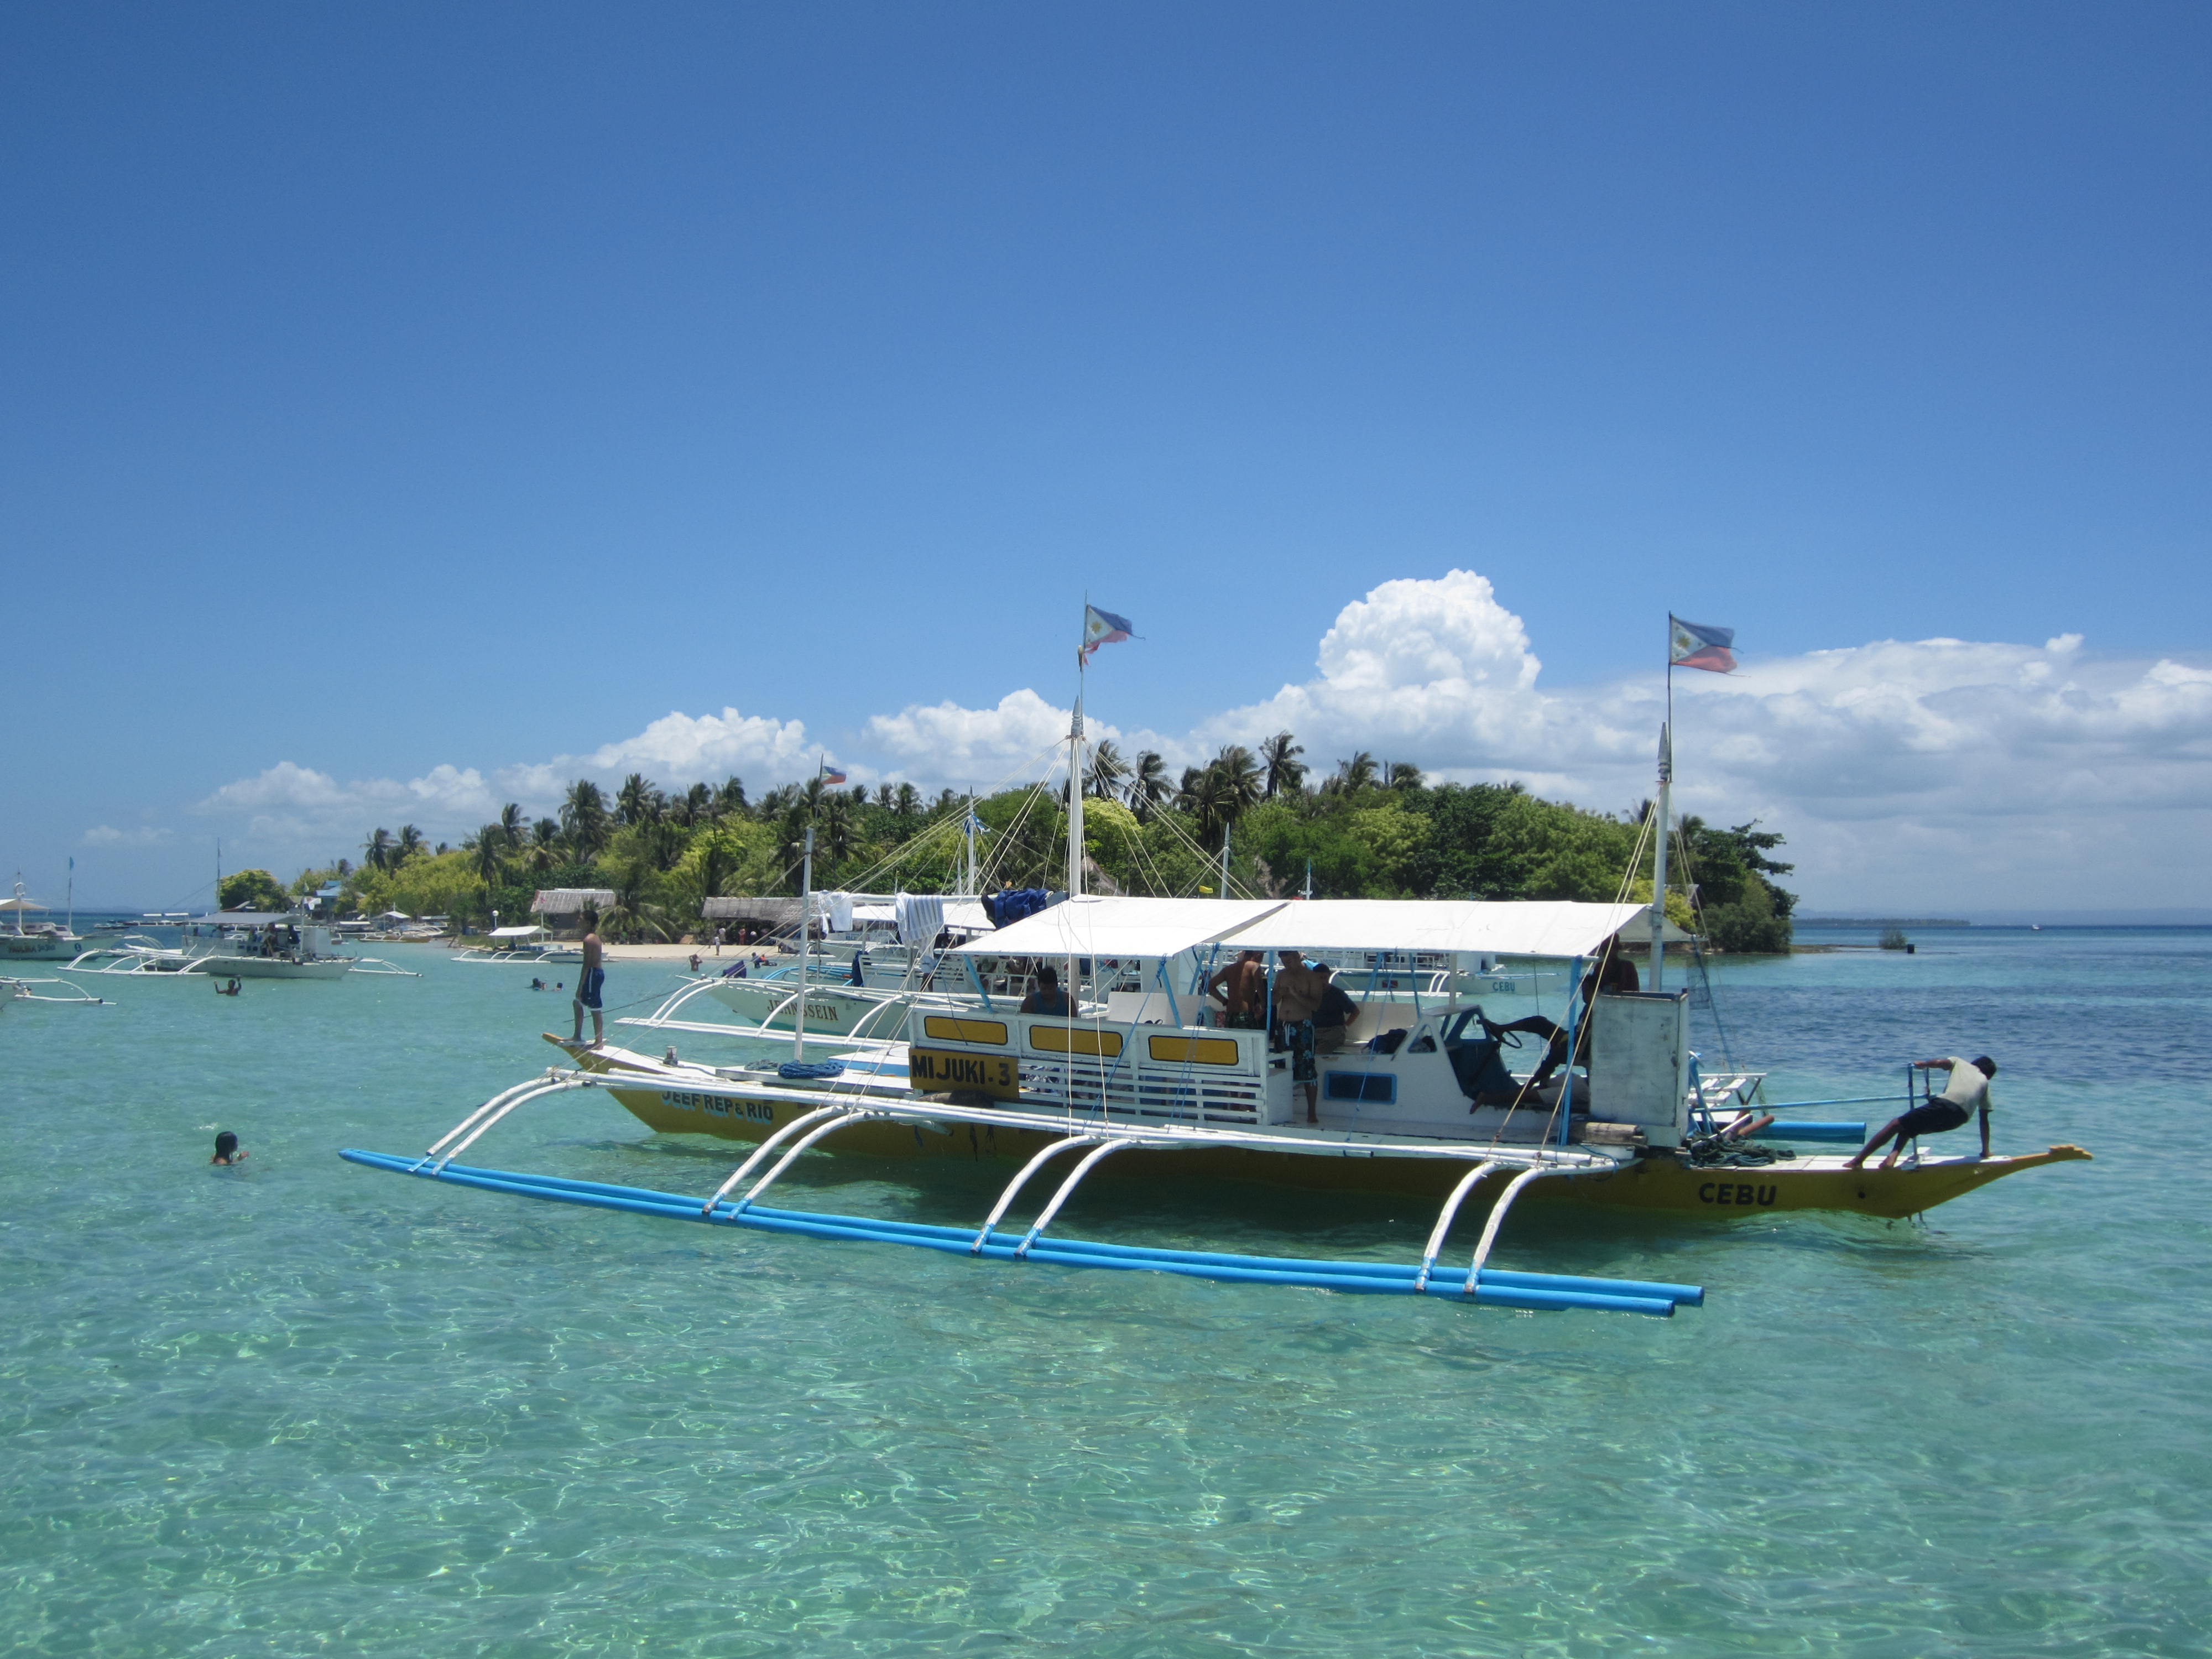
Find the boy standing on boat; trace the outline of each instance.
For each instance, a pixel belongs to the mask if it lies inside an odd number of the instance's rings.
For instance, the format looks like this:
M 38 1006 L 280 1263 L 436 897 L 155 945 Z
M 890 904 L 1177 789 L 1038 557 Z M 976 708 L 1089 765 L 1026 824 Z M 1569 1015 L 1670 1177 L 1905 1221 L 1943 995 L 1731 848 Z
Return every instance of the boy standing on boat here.
M 573 1040 L 580 1042 L 585 1011 L 590 1009 L 594 1032 L 592 1048 L 604 1045 L 604 1022 L 602 992 L 605 977 L 602 943 L 596 932 L 597 912 L 586 909 L 582 917 L 585 932 L 581 943 L 582 960 L 578 988 L 573 1000 L 574 1019 Z
M 1997 1073 L 1997 1062 L 1986 1055 L 1970 1060 L 1951 1056 L 1914 1062 L 1915 1070 L 1947 1069 L 1950 1079 L 1942 1092 L 1887 1123 L 1844 1167 L 1854 1170 L 1863 1167 L 1865 1159 L 1894 1136 L 1896 1144 L 1881 1167 L 1894 1167 L 1906 1141 L 1919 1134 L 1947 1132 L 1963 1126 L 1971 1117 L 1979 1114 L 1982 1158 L 1990 1155 L 1989 1082 Z
M 1279 953 L 1280 964 L 1274 977 L 1273 994 L 1274 1013 L 1291 1057 L 1293 1085 L 1304 1091 L 1308 1124 L 1318 1124 L 1315 1018 L 1327 987 L 1327 977 L 1305 963 L 1300 951 L 1286 949 Z

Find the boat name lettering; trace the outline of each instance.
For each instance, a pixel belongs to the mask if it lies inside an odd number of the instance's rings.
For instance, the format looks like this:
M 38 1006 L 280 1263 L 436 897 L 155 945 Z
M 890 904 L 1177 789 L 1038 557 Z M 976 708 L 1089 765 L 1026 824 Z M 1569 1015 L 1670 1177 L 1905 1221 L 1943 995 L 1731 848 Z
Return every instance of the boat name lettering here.
M 712 1115 L 733 1115 L 764 1122 L 774 1122 L 775 1109 L 769 1103 L 732 1099 L 716 1095 L 665 1091 L 659 1096 L 664 1105 L 679 1109 L 704 1112 Z
M 1706 1182 L 1698 1187 L 1698 1196 L 1701 1202 L 1723 1206 L 1768 1206 L 1775 1204 L 1778 1188 L 1772 1185 L 1754 1186 L 1747 1183 Z
M 1013 1060 L 1009 1058 L 913 1048 L 908 1057 L 910 1082 L 918 1090 L 981 1091 L 998 1098 L 1012 1100 L 1019 1097 L 1019 1078 Z

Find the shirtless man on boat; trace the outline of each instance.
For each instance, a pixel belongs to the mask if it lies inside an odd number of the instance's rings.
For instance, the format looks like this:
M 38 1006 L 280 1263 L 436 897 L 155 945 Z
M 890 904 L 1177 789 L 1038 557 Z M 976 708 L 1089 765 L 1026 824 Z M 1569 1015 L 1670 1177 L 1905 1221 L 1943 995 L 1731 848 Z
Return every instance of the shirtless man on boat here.
M 574 1018 L 573 1041 L 580 1042 L 585 1011 L 590 1009 L 594 1031 L 592 1048 L 604 1045 L 604 1021 L 602 991 L 605 979 L 602 944 L 596 931 L 597 912 L 586 909 L 582 917 L 585 931 L 581 944 L 582 960 L 578 988 L 573 999 Z
M 1963 1126 L 1978 1113 L 1981 1133 L 1981 1157 L 1985 1160 L 1990 1156 L 1989 1083 L 1997 1072 L 1996 1061 L 1986 1055 L 1970 1060 L 1951 1056 L 1914 1062 L 1915 1070 L 1947 1069 L 1950 1078 L 1943 1091 L 1887 1123 L 1844 1167 L 1854 1170 L 1862 1167 L 1868 1158 L 1893 1137 L 1896 1144 L 1880 1168 L 1893 1168 L 1906 1142 L 1919 1134 L 1947 1132 Z

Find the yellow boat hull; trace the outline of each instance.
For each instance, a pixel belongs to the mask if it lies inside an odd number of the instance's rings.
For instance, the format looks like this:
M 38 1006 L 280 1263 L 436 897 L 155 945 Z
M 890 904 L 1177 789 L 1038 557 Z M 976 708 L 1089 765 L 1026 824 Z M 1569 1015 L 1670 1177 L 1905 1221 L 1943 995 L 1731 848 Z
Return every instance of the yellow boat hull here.
M 1986 1158 L 1927 1159 L 1889 1169 L 1844 1170 L 1840 1157 L 1794 1158 L 1753 1169 L 1698 1168 L 1665 1153 L 1651 1153 L 1608 1171 L 1535 1183 L 1525 1191 L 1526 1200 L 1734 1219 L 1781 1211 L 1839 1211 L 1898 1219 L 1917 1214 L 2004 1176 L 2039 1165 L 2090 1158 L 2079 1146 L 2058 1146 L 2034 1154 Z M 1455 1160 L 1363 1156 L 1326 1157 L 1231 1147 L 1200 1147 L 1168 1151 L 1131 1149 L 1100 1165 L 1098 1178 L 1129 1181 L 1220 1178 L 1299 1188 L 1444 1199 L 1466 1167 Z M 608 1091 L 640 1121 L 656 1131 L 757 1142 L 822 1102 L 699 1092 L 658 1079 Z M 965 1122 L 930 1125 L 876 1120 L 842 1128 L 824 1150 L 872 1158 L 956 1158 L 1015 1167 L 1060 1136 L 1044 1131 Z M 641 1069 L 595 1054 L 578 1054 L 579 1063 L 600 1073 Z M 1510 1172 L 1501 1171 L 1481 1184 L 1477 1201 L 1501 1191 Z

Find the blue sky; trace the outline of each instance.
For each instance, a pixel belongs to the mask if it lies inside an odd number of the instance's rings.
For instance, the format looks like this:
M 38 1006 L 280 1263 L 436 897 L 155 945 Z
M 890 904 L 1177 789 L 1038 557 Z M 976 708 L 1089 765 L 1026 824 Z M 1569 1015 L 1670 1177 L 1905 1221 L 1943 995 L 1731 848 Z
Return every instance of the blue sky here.
M 2212 901 L 2179 862 L 2212 811 L 2206 551 L 2212 15 L 2199 7 L 1422 6 L 569 8 L 19 7 L 1 18 L 0 510 L 17 623 L 0 858 L 51 893 L 70 854 L 94 899 L 165 903 L 203 881 L 216 835 L 286 873 L 410 814 L 438 836 L 571 760 L 672 774 L 691 755 L 769 785 L 819 744 L 877 775 L 928 775 L 944 742 L 901 711 L 952 704 L 975 750 L 941 781 L 977 782 L 1058 704 L 1085 591 L 1139 624 L 1093 684 L 1094 709 L 1122 731 L 1190 748 L 1294 710 L 1322 758 L 1376 745 L 1455 775 L 1525 775 L 1601 806 L 1632 800 L 1665 611 L 1730 624 L 1777 690 L 1714 727 L 1710 811 L 1758 811 L 1793 837 L 1808 896 L 1827 902 L 2055 902 L 2096 826 L 2058 822 L 2052 765 L 2126 815 L 2130 866 L 2082 902 Z M 1782 776 L 1810 720 L 1850 723 L 1852 801 Z M 1411 660 L 1347 670 L 1322 644 L 1415 624 L 1441 604 L 1455 620 Z M 653 722 L 735 711 L 775 733 L 721 726 L 654 747 Z M 1942 636 L 1996 653 L 1883 659 L 1868 647 Z M 1904 685 L 1914 708 L 1867 726 L 1869 698 Z

